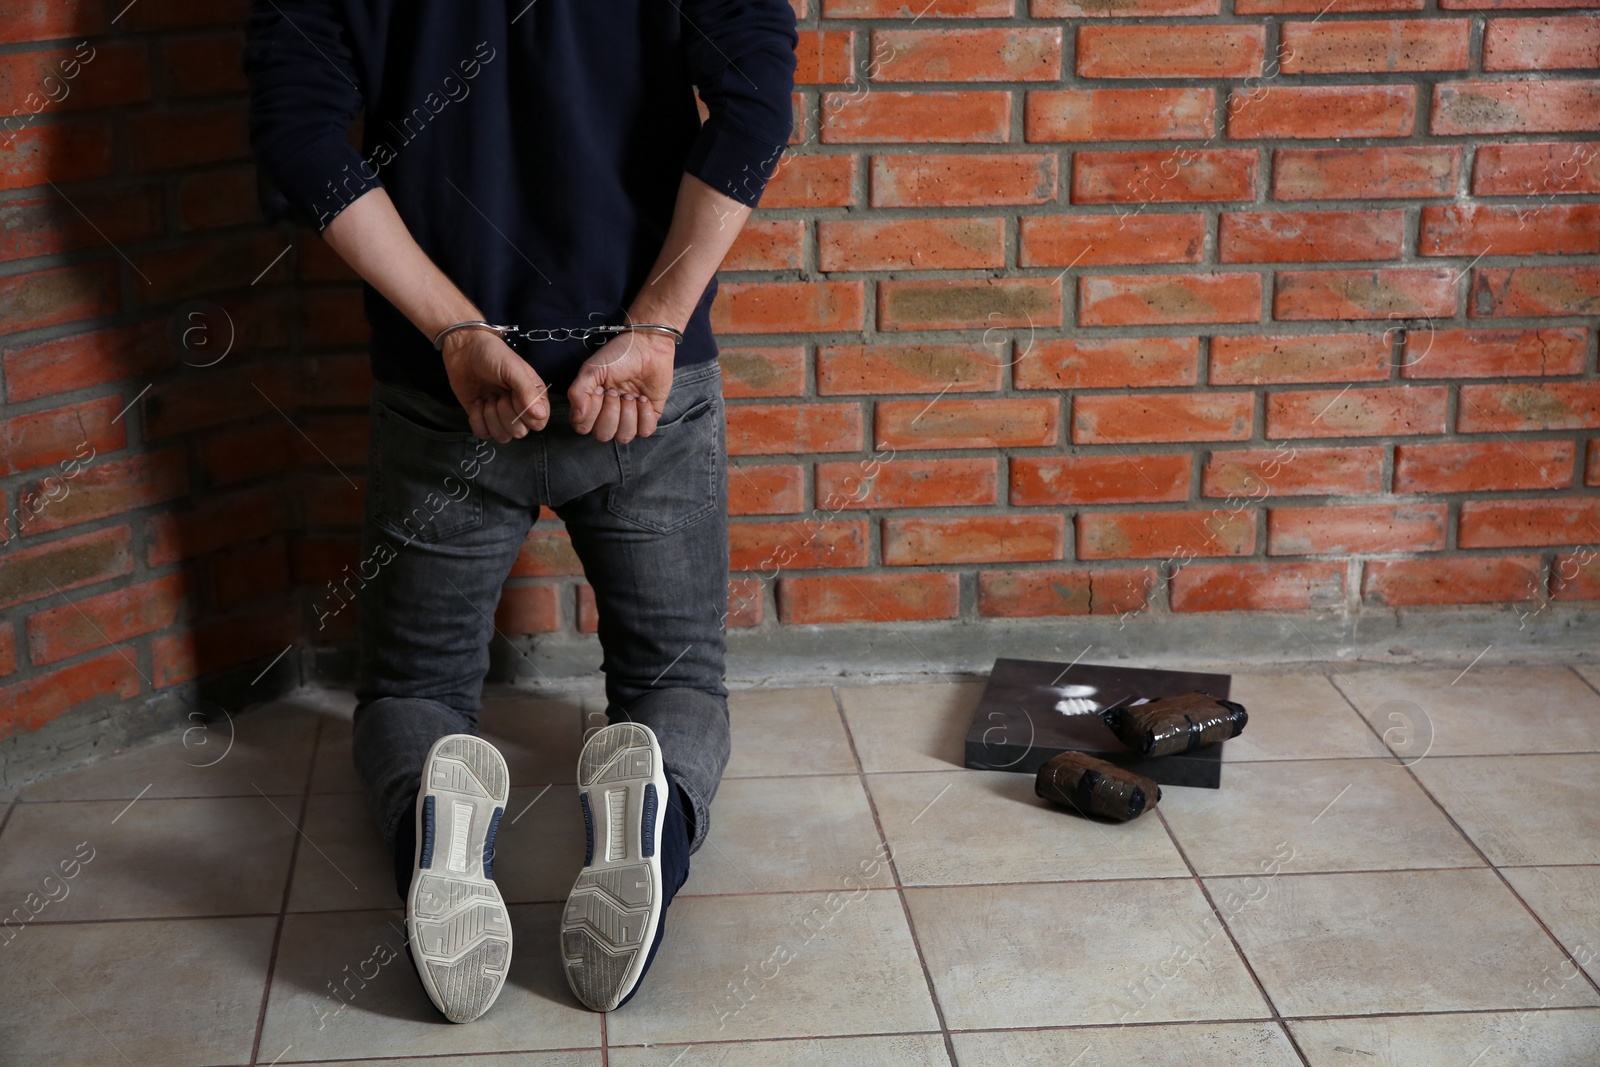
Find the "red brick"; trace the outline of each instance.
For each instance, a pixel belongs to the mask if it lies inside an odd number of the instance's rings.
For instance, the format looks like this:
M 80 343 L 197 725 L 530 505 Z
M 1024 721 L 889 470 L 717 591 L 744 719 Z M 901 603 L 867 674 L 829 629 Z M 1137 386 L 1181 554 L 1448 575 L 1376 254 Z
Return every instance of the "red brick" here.
M 1572 486 L 1575 450 L 1571 441 L 1519 441 L 1427 444 L 1396 447 L 1394 482 L 1395 493 L 1432 493 L 1562 489 Z
M 1409 378 L 1456 378 L 1564 375 L 1581 373 L 1587 346 L 1587 331 L 1582 328 L 1550 328 L 1533 330 L 1486 330 L 1422 329 L 1407 333 L 1402 360 L 1402 376 Z
M 1268 555 L 1340 554 L 1435 551 L 1444 549 L 1449 508 L 1443 503 L 1337 507 L 1273 508 L 1268 510 Z
M 1210 383 L 1227 385 L 1311 382 L 1381 381 L 1389 378 L 1391 346 L 1386 336 L 1377 332 L 1327 335 L 1217 336 L 1211 341 Z
M 970 343 L 946 345 L 857 345 L 819 346 L 817 353 L 817 391 L 820 395 L 963 392 L 991 392 L 999 390 L 1004 357 L 983 349 L 980 345 Z
M 160 234 L 163 224 L 161 189 L 156 185 L 74 192 L 71 202 L 56 196 L 0 202 L 0 260 L 15 260 L 80 249 L 124 244 Z
M 297 489 L 304 502 L 305 525 L 312 530 L 322 527 L 346 527 L 359 525 L 363 519 L 364 506 L 365 478 L 354 477 L 355 487 L 338 475 L 330 471 L 325 474 L 309 474 L 296 480 Z
M 1232 149 L 1204 150 L 1176 149 L 1172 151 L 1074 152 L 1071 197 L 1074 203 L 1212 202 L 1254 199 L 1259 156 L 1256 151 Z
M 971 516 L 944 518 L 885 518 L 882 523 L 883 563 L 892 566 L 968 563 L 1045 561 L 1062 559 L 1065 536 L 1065 516 L 1046 515 Z
M 1547 8 L 1551 9 L 1570 8 L 1588 9 L 1592 7 L 1592 0 L 1440 0 L 1440 9 L 1481 10 L 1508 10 L 1532 8 Z
M 726 627 L 759 627 L 764 615 L 764 583 L 759 579 L 730 579 L 729 584 L 728 610 L 725 620 Z
M 504 587 L 495 615 L 495 626 L 503 635 L 557 632 L 562 628 L 558 586 L 550 585 L 524 585 Z
M 1058 280 L 1045 278 L 986 278 L 962 280 L 938 281 L 911 280 L 878 282 L 877 321 L 878 330 L 978 329 L 1013 326 L 1054 327 L 1062 322 L 1061 291 Z
M 1344 605 L 1345 565 L 1337 562 L 1299 562 L 1293 563 L 1225 564 L 1198 564 L 1181 567 L 1170 582 L 1171 607 L 1174 612 L 1203 612 L 1241 610 L 1262 611 L 1297 611 L 1338 609 Z
M 1278 149 L 1274 154 L 1273 198 L 1278 200 L 1381 199 L 1454 196 L 1457 185 L 1461 152 L 1453 146 L 1398 146 L 1375 148 Z
M 1600 80 L 1543 79 L 1523 81 L 1465 81 L 1435 85 L 1430 131 L 1434 135 L 1563 133 L 1600 130 Z
M 769 579 L 783 569 L 859 568 L 867 565 L 868 531 L 865 521 L 819 516 L 815 519 L 769 522 L 737 522 L 729 525 L 731 571 L 758 572 Z
M 0 147 L 6 150 L 0 154 L 0 191 L 107 176 L 114 170 L 111 123 L 101 119 L 87 121 L 55 123 L 23 129 L 13 135 L 10 128 L 0 123 Z
M 1146 393 L 1077 395 L 1072 401 L 1072 440 L 1076 444 L 1247 440 L 1253 433 L 1254 394 L 1244 392 L 1161 393 Z
M 1556 601 L 1589 600 L 1600 599 L 1600 555 L 1590 543 L 1577 553 L 1559 553 L 1555 556 L 1551 570 L 1551 599 Z
M 1457 540 L 1459 548 L 1489 548 L 1523 546 L 1595 545 L 1600 538 L 1600 498 L 1590 497 L 1534 498 L 1512 500 L 1465 501 L 1461 504 Z
M 1600 254 L 1600 204 L 1563 205 L 1543 204 L 1535 208 L 1524 205 L 1461 204 L 1423 208 L 1418 250 L 1421 255 L 1476 256 L 1483 254 L 1504 255 Z
M 368 457 L 370 417 L 366 411 L 358 414 L 322 412 L 301 415 L 298 421 L 300 432 L 290 438 L 294 460 L 300 465 L 315 466 L 333 465 L 337 467 L 361 465 Z
M 31 50 L 0 54 L 0 111 L 10 115 L 62 112 L 90 108 L 102 108 L 146 102 L 151 98 L 147 48 L 143 42 L 100 42 L 95 45 L 84 43 L 68 48 Z
M 1587 458 L 1584 477 L 1584 484 L 1590 486 L 1600 486 L 1600 438 L 1589 440 L 1587 450 Z
M 14 333 L 116 313 L 120 303 L 116 265 L 108 261 L 0 277 L 0 319 L 8 332 Z
M 1183 501 L 1188 499 L 1193 457 L 1186 454 L 1151 454 L 1136 456 L 1090 454 L 1071 456 L 1017 456 L 1010 461 L 1010 504 L 1019 505 L 1116 504 Z
M 854 33 L 847 30 L 802 29 L 799 33 L 799 40 L 795 51 L 797 63 L 794 81 L 798 84 L 831 84 L 852 83 L 856 80 L 852 68 L 852 57 L 854 49 Z
M 1436 434 L 1444 433 L 1448 388 L 1411 386 L 1358 389 L 1270 392 L 1266 399 L 1266 435 L 1267 439 Z
M 140 454 L 124 460 L 96 462 L 67 482 L 68 491 L 42 511 L 30 525 L 29 533 L 42 532 L 167 501 L 183 495 L 189 490 L 187 457 L 182 449 L 167 449 Z M 42 482 L 29 487 L 27 495 L 49 495 Z
M 1280 320 L 1336 320 L 1452 317 L 1457 310 L 1460 272 L 1446 268 L 1429 269 L 1278 271 L 1273 302 L 1273 317 Z
M 1253 97 L 1234 92 L 1229 98 L 1227 132 L 1229 138 L 1283 138 L 1292 139 L 1402 137 L 1412 134 L 1416 115 L 1416 87 L 1409 85 L 1364 86 L 1321 85 L 1305 86 L 1272 85 Z
M 1164 558 L 1184 558 L 1251 555 L 1255 547 L 1256 514 L 1252 509 L 1233 510 L 1219 508 L 1208 511 L 1091 512 L 1078 514 L 1077 519 L 1077 559 Z
M 180 219 L 185 229 L 201 229 L 235 225 L 260 219 L 255 172 L 253 168 L 235 168 L 221 171 L 185 176 L 179 181 L 178 190 Z
M 760 198 L 762 208 L 812 208 L 849 206 L 853 201 L 854 176 L 859 157 L 852 155 L 800 155 L 784 154 Z
M 345 535 L 295 536 L 290 546 L 290 563 L 294 582 L 310 586 L 336 586 L 357 579 L 362 560 L 361 543 L 358 537 Z M 327 595 L 334 596 L 334 591 L 330 589 Z
M 211 370 L 192 372 L 151 389 L 142 400 L 144 436 L 151 440 L 213 426 L 237 423 L 249 418 L 271 416 L 286 420 L 281 406 L 288 401 L 289 389 L 285 380 L 286 367 L 280 362 L 231 365 L 231 361 Z M 273 404 L 279 404 L 280 411 L 273 411 Z
M 127 120 L 130 167 L 136 172 L 167 171 L 181 167 L 246 158 L 250 154 L 245 109 L 235 104 L 177 111 L 155 111 L 131 114 Z
M 931 403 L 916 401 L 881 401 L 876 404 L 874 438 L 879 444 L 912 449 L 1031 447 L 1057 443 L 1059 406 L 1054 397 L 1034 399 L 991 399 L 969 400 L 937 398 Z
M 1462 433 L 1571 430 L 1600 428 L 1600 382 L 1565 382 L 1485 385 L 1465 385 L 1461 387 L 1456 430 Z
M 188 594 L 186 576 L 177 574 L 90 597 L 36 613 L 27 620 L 27 636 L 31 662 L 37 665 L 48 664 L 86 652 L 118 644 L 132 638 L 171 626 L 185 613 Z
M 734 455 L 783 454 L 854 451 L 861 448 L 863 441 L 863 426 L 861 410 L 855 403 L 803 403 L 798 405 L 780 404 L 749 404 L 731 405 L 726 409 L 728 453 Z
M 1004 91 L 895 91 L 879 89 L 862 96 L 826 92 L 822 99 L 823 116 L 820 139 L 824 143 L 1002 143 L 1008 140 L 1011 93 Z
M 899 622 L 955 618 L 959 611 L 959 576 L 953 573 L 873 574 L 827 577 L 786 577 L 779 580 L 777 592 L 780 621 L 793 625 L 860 622 L 882 624 Z
M 268 605 L 230 616 L 216 618 L 174 635 L 157 636 L 150 641 L 153 687 L 158 689 L 209 676 L 254 661 L 264 668 L 278 655 L 287 654 L 299 632 L 297 606 L 288 603 Z
M 284 502 L 276 485 L 228 494 L 207 494 L 197 506 L 180 511 L 166 511 L 147 520 L 144 539 L 147 546 L 147 566 L 159 567 L 280 532 L 287 526 Z
M 1219 216 L 1219 261 L 1227 263 L 1298 262 L 1326 263 L 1357 260 L 1392 260 L 1401 258 L 1402 237 L 1406 226 L 1404 211 L 1310 211 L 1286 213 L 1272 210 L 1246 213 L 1225 212 Z
M 1032 143 L 1207 138 L 1213 133 L 1214 94 L 1212 89 L 1166 88 L 1086 89 L 1040 90 L 1027 92 L 1024 116 L 1025 140 Z M 1160 158 L 1165 153 L 1146 153 Z
M 1336 5 L 1330 5 L 1327 0 L 1235 0 L 1234 10 L 1236 14 L 1273 14 L 1306 13 L 1319 15 L 1336 7 L 1338 13 L 1423 10 L 1426 0 L 1337 0 Z
M 727 271 L 744 270 L 795 270 L 801 267 L 805 227 L 804 221 L 796 219 L 752 219 L 744 225 L 720 268 Z
M 984 206 L 1049 203 L 1055 199 L 1057 184 L 1057 156 L 1045 154 L 962 154 L 872 156 L 870 174 L 870 203 L 876 207 Z
M 1260 276 L 1253 273 L 1207 273 L 1184 275 L 1142 275 L 1079 277 L 1078 282 L 1078 325 L 1083 326 L 1119 326 L 1145 324 L 1258 322 L 1261 318 L 1262 293 Z
M 286 280 L 287 268 L 284 259 L 273 260 L 283 252 L 283 243 L 275 234 L 253 234 L 194 240 L 164 251 L 147 253 L 141 259 L 140 269 L 149 281 L 137 290 L 146 304 L 186 298 L 223 289 L 248 287 L 258 278 L 264 283 Z
M 1137 612 L 1148 606 L 1148 591 L 1156 587 L 1157 577 L 1153 567 L 1136 568 L 1076 569 L 1049 568 L 1014 571 L 981 571 L 978 577 L 978 612 L 985 617 L 1018 618 Z
M 510 571 L 510 578 L 583 576 L 582 564 L 572 546 L 570 538 L 564 529 L 535 526 L 526 536 Z
M 106 7 L 97 3 L 65 5 L 27 0 L 6 4 L 5 16 L 0 22 L 0 44 L 7 44 L 68 38 L 78 39 L 103 34 L 108 26 Z
M 17 670 L 17 655 L 15 631 L 10 622 L 0 623 L 0 676 L 10 675 Z
M 1056 81 L 1061 75 L 1062 35 L 1059 27 L 1028 28 L 1002 27 L 979 29 L 909 30 L 875 30 L 872 34 L 872 54 L 883 57 L 871 79 L 876 82 Z
M 308 230 L 301 234 L 295 251 L 297 278 L 306 281 L 340 281 L 355 282 L 360 278 L 331 247 L 318 235 Z
M 141 688 L 136 659 L 130 655 L 112 652 L 103 656 L 21 681 L 0 689 L 0 740 L 37 729 L 68 711 L 109 702 L 105 698 L 124 700 L 137 696 Z
M 126 444 L 126 422 L 114 422 L 124 406 L 120 396 L 111 396 L 11 418 L 0 425 L 0 474 L 8 475 L 60 463 L 59 475 L 71 479 L 85 466 L 94 462 L 98 454 L 116 451 Z
M 1266 450 L 1211 451 L 1202 472 L 1202 492 L 1205 497 L 1252 497 L 1257 498 L 1314 495 L 1366 495 L 1382 492 L 1384 451 L 1380 446 L 1346 448 L 1295 448 L 1288 451 Z
M 824 271 L 990 268 L 1002 268 L 1005 264 L 1003 220 L 965 217 L 840 220 L 818 221 L 819 268 Z
M 892 458 L 874 466 L 867 461 L 839 461 L 816 464 L 816 496 L 818 507 L 827 510 L 879 509 L 887 508 L 994 505 L 998 498 L 998 459 L 991 457 L 940 459 Z
M 373 383 L 369 357 L 364 353 L 305 355 L 297 361 L 298 374 L 293 382 L 295 403 L 312 408 L 357 407 L 365 409 L 369 407 Z
M 9 547 L 0 557 L 0 607 L 7 607 L 130 574 L 133 568 L 130 529 L 124 525 L 26 547 Z M 16 521 L 13 517 L 8 526 L 15 529 Z
M 801 395 L 805 392 L 806 372 L 805 348 L 798 346 L 752 348 L 721 348 L 718 358 L 722 375 L 724 397 L 729 398 L 752 398 Z
M 1600 192 L 1600 149 L 1591 142 L 1568 141 L 1478 146 L 1474 154 L 1472 189 L 1475 196 L 1536 194 L 1565 195 Z
M 1207 220 L 1200 214 L 1141 213 L 1123 217 L 1107 214 L 1080 214 L 1023 217 L 1020 221 L 1021 254 L 1019 262 L 1022 267 L 1199 262 L 1204 248 Z
M 719 333 L 833 332 L 859 330 L 863 325 L 863 289 L 860 281 L 812 281 L 808 282 L 750 282 L 721 284 L 712 311 L 712 328 Z
M 1013 13 L 1012 0 L 936 0 L 930 5 L 927 0 L 823 0 L 822 10 L 825 17 L 832 19 L 861 18 L 1009 18 Z
M 1547 267 L 1477 269 L 1473 271 L 1472 289 L 1468 302 L 1468 314 L 1473 317 L 1497 316 L 1590 315 L 1600 313 L 1600 266 L 1559 268 Z
M 1563 69 L 1592 70 L 1600 53 L 1600 19 L 1588 15 L 1580 16 L 1488 20 L 1483 41 L 1483 70 L 1536 70 L 1545 71 Z
M 288 551 L 283 537 L 274 537 L 213 558 L 210 562 L 212 601 L 220 609 L 231 609 L 241 604 L 276 594 L 287 594 L 291 586 Z
M 1032 18 L 1084 18 L 1162 16 L 1194 16 L 1215 15 L 1220 12 L 1220 0 L 1108 0 L 1029 0 L 1029 11 Z
M 1013 376 L 1014 386 L 1020 389 L 1087 389 L 1193 385 L 1197 381 L 1199 357 L 1198 337 L 1157 337 L 1153 338 L 1111 338 L 1087 340 L 1067 338 L 1036 341 L 1017 339 Z
M 186 98 L 243 93 L 248 87 L 242 66 L 243 35 L 231 32 L 169 40 L 163 42 L 163 67 L 167 76 L 166 86 L 169 97 Z
M 1076 70 L 1079 77 L 1106 78 L 1239 78 L 1261 74 L 1265 43 L 1264 26 L 1236 25 L 1217 26 L 1195 25 L 1084 25 L 1077 31 Z
M 1363 598 L 1367 603 L 1386 606 L 1516 602 L 1527 598 L 1530 588 L 1538 589 L 1541 563 L 1538 557 L 1465 557 L 1461 558 L 1373 561 L 1365 563 L 1362 584 Z
M 1470 20 L 1411 19 L 1390 19 L 1366 21 L 1286 22 L 1281 29 L 1282 53 L 1279 69 L 1286 74 L 1324 74 L 1328 73 L 1465 70 L 1469 60 Z
M 802 466 L 795 464 L 764 464 L 760 465 L 734 465 L 730 467 L 728 479 L 728 511 L 732 515 L 795 514 L 804 509 L 804 479 Z
M 370 329 L 364 315 L 362 298 L 359 289 L 303 292 L 300 299 L 301 321 L 301 339 L 303 343 L 316 346 L 364 346 L 370 338 Z
M 246 16 L 246 3 L 241 0 L 164 0 L 158 5 L 141 4 L 126 8 L 117 24 L 124 30 L 172 29 L 219 25 L 235 26 L 243 23 Z

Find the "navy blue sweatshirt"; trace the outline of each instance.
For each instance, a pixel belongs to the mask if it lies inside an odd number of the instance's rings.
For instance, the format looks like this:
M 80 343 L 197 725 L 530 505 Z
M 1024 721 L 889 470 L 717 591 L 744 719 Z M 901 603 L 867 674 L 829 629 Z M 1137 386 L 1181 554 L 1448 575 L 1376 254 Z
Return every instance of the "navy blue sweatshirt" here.
M 789 137 L 797 33 L 789 0 L 253 0 L 245 62 L 251 90 L 250 126 L 268 219 L 292 218 L 321 230 L 360 194 L 382 185 L 420 246 L 492 322 L 539 328 L 619 324 L 662 249 L 684 171 L 746 205 L 755 206 Z M 374 376 L 455 402 L 439 357 L 426 337 L 369 285 L 365 292 Z M 563 392 L 598 341 L 512 343 L 555 391 Z M 680 365 L 716 358 L 708 313 L 717 289 L 713 278 L 690 321 L 676 357 Z M 364 112 L 360 150 L 348 143 L 350 119 Z M 702 126 L 695 100 L 696 87 L 710 115 Z

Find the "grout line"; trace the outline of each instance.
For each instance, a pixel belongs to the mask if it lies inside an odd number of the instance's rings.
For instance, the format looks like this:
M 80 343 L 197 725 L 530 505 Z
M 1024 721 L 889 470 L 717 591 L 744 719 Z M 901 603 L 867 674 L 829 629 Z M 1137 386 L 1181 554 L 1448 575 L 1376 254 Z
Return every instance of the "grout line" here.
M 859 784 L 865 794 L 880 843 L 889 852 L 885 858 L 902 911 L 939 1025 L 947 1056 L 952 1067 L 959 1067 L 959 1060 L 956 1054 L 948 1023 L 915 926 L 900 874 L 877 807 L 837 686 L 831 686 L 830 691 L 856 767 Z
M 20 797 L 13 796 L 6 804 L 5 812 L 0 815 L 0 835 L 3 835 L 12 814 L 16 808 Z
M 601 1042 L 600 1047 L 601 1067 L 608 1067 L 609 1063 L 608 1013 L 602 1012 L 600 1020 L 600 1034 Z
M 260 1047 L 270 998 L 270 994 L 294 881 L 304 824 L 306 820 L 317 758 L 323 727 L 323 719 L 318 716 L 310 745 L 310 754 L 306 764 L 305 779 L 301 794 L 301 804 L 287 868 L 283 893 L 272 942 L 249 1063 L 257 1064 L 261 1053 Z

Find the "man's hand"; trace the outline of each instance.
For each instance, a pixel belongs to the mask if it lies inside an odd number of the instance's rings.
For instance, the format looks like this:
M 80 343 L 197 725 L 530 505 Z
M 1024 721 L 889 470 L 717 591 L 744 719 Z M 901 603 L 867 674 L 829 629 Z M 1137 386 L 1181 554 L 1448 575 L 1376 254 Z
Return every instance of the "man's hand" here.
M 530 366 L 496 334 L 485 330 L 468 329 L 456 331 L 445 338 L 443 361 L 453 392 L 468 414 L 473 434 L 480 438 L 492 437 L 501 443 L 544 429 L 549 417 L 548 388 L 536 371 Z
M 627 444 L 637 436 L 652 435 L 664 410 L 673 379 L 675 345 L 671 338 L 654 332 L 640 331 L 619 333 L 587 359 L 569 390 L 572 426 L 580 433 L 594 433 L 597 440 Z

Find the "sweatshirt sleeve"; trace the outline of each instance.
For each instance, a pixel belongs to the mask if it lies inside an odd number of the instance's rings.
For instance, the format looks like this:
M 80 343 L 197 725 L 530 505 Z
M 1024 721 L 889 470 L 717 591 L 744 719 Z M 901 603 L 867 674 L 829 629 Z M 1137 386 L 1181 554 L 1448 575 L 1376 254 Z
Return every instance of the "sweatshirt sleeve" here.
M 788 0 L 683 0 L 680 8 L 691 76 L 709 114 L 686 160 L 685 170 L 718 191 L 755 208 L 792 132 L 792 97 L 798 40 L 794 12 Z
M 381 184 L 377 174 L 348 141 L 349 122 L 364 104 L 358 74 L 337 0 L 252 0 L 244 64 L 250 91 L 249 122 L 251 143 L 262 178 L 262 205 L 270 221 L 287 217 L 322 230 L 357 197 Z

